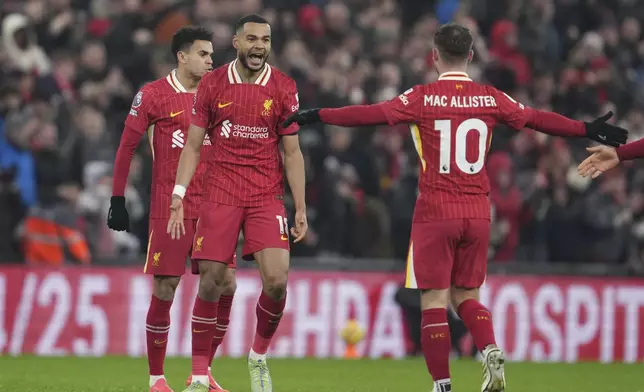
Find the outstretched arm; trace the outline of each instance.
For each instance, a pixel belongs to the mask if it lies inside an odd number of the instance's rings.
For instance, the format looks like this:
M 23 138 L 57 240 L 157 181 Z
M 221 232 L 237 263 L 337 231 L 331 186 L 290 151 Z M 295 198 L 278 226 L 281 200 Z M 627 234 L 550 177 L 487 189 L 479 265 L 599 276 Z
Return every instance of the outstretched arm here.
M 625 161 L 632 160 L 640 158 L 644 158 L 644 139 L 640 139 L 640 140 L 626 144 L 621 146 L 616 149 L 617 155 L 620 161 Z
M 409 89 L 391 100 L 376 104 L 370 105 L 357 105 L 330 109 L 332 108 L 302 110 L 292 115 L 284 122 L 283 126 L 286 127 L 293 123 L 304 125 L 320 122 L 333 125 L 348 127 L 383 125 L 387 124 L 392 125 L 403 123 L 412 123 L 416 121 L 420 118 L 421 107 L 423 100 L 422 86 L 419 85 Z
M 619 165 L 620 162 L 627 161 L 644 157 L 644 139 L 626 144 L 615 149 L 605 146 L 597 146 L 586 149 L 592 154 L 582 162 L 578 167 L 579 174 L 585 177 L 590 176 L 596 178 L 605 172 Z
M 526 108 L 526 126 L 535 130 L 549 135 L 565 137 L 586 137 L 586 127 L 583 121 L 574 120 L 554 112 L 543 111 L 527 107 Z
M 518 130 L 527 126 L 543 133 L 555 136 L 570 137 L 585 137 L 605 145 L 616 147 L 626 142 L 628 133 L 625 129 L 606 123 L 613 116 L 612 111 L 590 122 L 585 122 L 574 120 L 553 112 L 543 111 L 524 106 L 506 94 L 495 89 L 489 90 L 494 97 L 499 110 L 498 114 L 502 122 Z
M 319 113 L 321 122 L 332 125 L 348 127 L 369 126 L 387 124 L 387 117 L 385 113 L 385 103 L 369 105 L 357 105 L 331 109 L 329 108 L 321 109 Z

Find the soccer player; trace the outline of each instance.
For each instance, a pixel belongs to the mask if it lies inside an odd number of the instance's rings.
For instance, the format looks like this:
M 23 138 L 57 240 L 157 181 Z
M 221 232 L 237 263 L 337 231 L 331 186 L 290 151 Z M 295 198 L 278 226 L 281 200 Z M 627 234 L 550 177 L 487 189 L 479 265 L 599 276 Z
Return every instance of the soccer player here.
M 582 162 L 578 167 L 579 174 L 585 177 L 590 175 L 593 179 L 598 177 L 603 173 L 617 166 L 622 162 L 642 158 L 644 158 L 644 139 L 639 140 L 616 148 L 617 149 L 604 146 L 595 146 L 586 149 L 592 154 Z
M 254 259 L 259 266 L 263 287 L 256 309 L 257 321 L 256 334 L 248 356 L 252 392 L 272 392 L 272 383 L 266 360 L 269 345 L 281 319 L 286 301 L 286 288 L 289 265 L 289 227 L 284 204 L 284 169 L 296 205 L 295 226 L 290 231 L 296 243 L 304 238 L 307 230 L 304 163 L 299 144 L 297 123 L 285 128 L 281 126 L 288 116 L 299 109 L 296 82 L 267 63 L 271 50 L 271 27 L 265 19 L 254 14 L 240 19 L 236 25 L 233 45 L 237 51 L 237 59 L 207 74 L 201 81 L 196 95 L 186 147 L 181 154 L 171 208 L 172 212 L 167 229 L 174 238 L 179 238 L 186 233 L 182 200 L 197 166 L 204 138 L 208 136 L 213 144 L 213 151 L 209 154 L 206 190 L 196 231 L 192 257 L 199 262 L 200 271 L 215 275 L 215 285 L 200 291 L 198 300 L 208 305 L 193 314 L 193 342 L 192 383 L 186 391 L 201 392 L 207 375 L 206 358 L 208 351 L 205 347 L 214 332 L 213 324 L 198 322 L 217 318 L 217 302 L 231 253 L 235 248 L 239 232 L 243 230 L 244 240 L 243 257 L 248 260 Z M 284 159 L 280 150 L 280 141 L 283 148 Z
M 519 130 L 526 126 L 551 135 L 587 137 L 600 142 L 617 145 L 626 141 L 627 131 L 608 125 L 603 117 L 590 123 L 575 121 L 554 113 L 545 112 L 526 107 L 494 88 L 473 82 L 466 73 L 467 64 L 472 59 L 472 36 L 467 28 L 454 24 L 439 27 L 434 39 L 433 59 L 440 76 L 437 82 L 412 87 L 392 100 L 374 105 L 351 106 L 337 109 L 314 109 L 301 111 L 289 118 L 284 126 L 296 122 L 301 125 L 321 122 L 342 126 L 353 126 L 408 123 L 421 163 L 420 190 L 414 213 L 406 273 L 406 287 L 421 289 L 422 323 L 422 347 L 427 367 L 434 380 L 434 392 L 451 392 L 449 361 L 451 344 L 446 310 L 450 302 L 471 333 L 474 341 L 484 358 L 483 392 L 505 391 L 504 354 L 496 345 L 491 314 L 479 301 L 479 289 L 485 280 L 490 226 L 489 184 L 484 165 L 494 124 L 502 123 Z
M 180 154 L 186 143 L 186 135 L 190 122 L 194 92 L 199 81 L 206 73 L 212 70 L 212 55 L 211 32 L 201 27 L 184 27 L 176 32 L 172 41 L 172 50 L 177 62 L 177 68 L 165 77 L 147 84 L 136 94 L 124 128 L 114 165 L 113 187 L 108 222 L 109 227 L 117 231 L 129 230 L 129 221 L 124 194 L 132 157 L 143 134 L 147 132 L 153 159 L 153 172 L 150 216 L 149 223 L 149 240 L 144 273 L 153 275 L 153 292 L 146 320 L 146 335 L 150 380 L 150 392 L 172 392 L 164 376 L 164 363 L 170 323 L 170 309 L 177 286 L 186 268 L 186 260 L 192 248 L 192 239 L 202 199 L 205 163 L 199 165 L 196 176 L 185 197 L 185 225 L 188 235 L 179 241 L 171 241 L 166 229 L 174 178 Z M 226 331 L 235 288 L 234 270 L 228 269 L 225 278 L 225 290 L 218 303 L 217 334 L 207 345 L 211 361 Z M 210 391 L 224 391 L 209 373 Z M 226 258 L 234 268 L 234 250 Z M 210 140 L 206 138 L 203 142 L 207 149 L 212 149 Z M 214 317 L 203 322 L 215 323 Z M 198 273 L 194 263 L 192 273 Z

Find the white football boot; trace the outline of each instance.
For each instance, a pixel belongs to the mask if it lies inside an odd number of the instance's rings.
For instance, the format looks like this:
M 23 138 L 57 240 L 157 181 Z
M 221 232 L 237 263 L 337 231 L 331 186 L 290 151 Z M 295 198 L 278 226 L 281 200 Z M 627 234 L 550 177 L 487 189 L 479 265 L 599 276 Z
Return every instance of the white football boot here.
M 490 346 L 484 350 L 482 354 L 483 358 L 482 368 L 483 366 L 483 381 L 481 389 L 481 392 L 504 392 L 506 383 L 505 379 L 504 370 L 505 357 L 503 351 L 499 348 L 495 346 Z

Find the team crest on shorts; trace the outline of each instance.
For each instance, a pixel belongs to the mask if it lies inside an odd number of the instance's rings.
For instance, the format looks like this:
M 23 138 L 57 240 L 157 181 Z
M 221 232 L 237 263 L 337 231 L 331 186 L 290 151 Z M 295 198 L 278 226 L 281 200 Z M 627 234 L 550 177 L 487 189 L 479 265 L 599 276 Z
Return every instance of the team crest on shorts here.
M 159 266 L 160 256 L 161 256 L 161 252 L 157 252 L 153 254 L 153 258 L 152 263 L 153 266 Z
M 195 251 L 201 251 L 202 249 L 202 245 L 204 238 L 203 236 L 196 238 L 195 249 Z

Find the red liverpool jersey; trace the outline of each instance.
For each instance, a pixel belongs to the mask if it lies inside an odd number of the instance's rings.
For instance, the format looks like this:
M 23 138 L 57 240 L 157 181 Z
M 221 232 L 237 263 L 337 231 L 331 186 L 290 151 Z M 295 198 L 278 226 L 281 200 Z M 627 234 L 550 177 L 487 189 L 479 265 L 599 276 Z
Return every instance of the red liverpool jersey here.
M 127 129 L 131 129 L 141 134 L 147 132 L 152 151 L 153 163 L 153 175 L 151 187 L 151 201 L 150 218 L 169 218 L 172 192 L 175 184 L 176 173 L 181 152 L 187 140 L 187 132 L 189 128 L 194 94 L 189 92 L 180 84 L 175 70 L 166 77 L 146 84 L 136 95 L 125 124 Z M 204 163 L 200 163 L 183 199 L 184 213 L 185 219 L 197 219 L 202 198 L 205 167 Z M 204 141 L 204 146 L 212 144 L 207 137 Z M 202 162 L 206 157 L 207 151 L 202 151 Z
M 419 193 L 414 215 L 414 221 L 423 221 L 441 219 L 476 218 L 490 219 L 489 184 L 485 166 L 485 162 L 491 139 L 493 127 L 498 123 L 504 123 L 516 129 L 522 129 L 528 120 L 524 106 L 505 94 L 492 87 L 473 82 L 465 73 L 442 74 L 436 82 L 411 88 L 383 105 L 389 124 L 409 123 L 412 136 L 421 164 L 421 171 L 419 183 Z
M 209 73 L 201 80 L 195 98 L 192 123 L 206 129 L 213 143 L 213 152 L 209 154 L 206 196 L 209 201 L 229 205 L 258 207 L 282 198 L 284 190 L 282 153 L 279 148 L 279 143 L 282 136 L 295 134 L 299 128 L 296 123 L 285 129 L 281 126 L 284 120 L 299 108 L 299 104 L 296 86 L 293 80 L 267 63 L 254 84 L 244 83 L 236 70 L 236 60 Z

